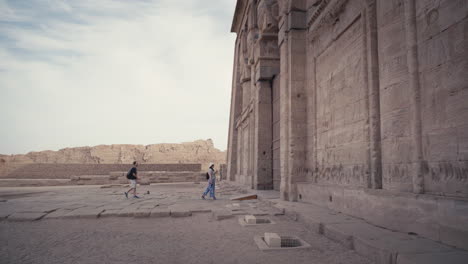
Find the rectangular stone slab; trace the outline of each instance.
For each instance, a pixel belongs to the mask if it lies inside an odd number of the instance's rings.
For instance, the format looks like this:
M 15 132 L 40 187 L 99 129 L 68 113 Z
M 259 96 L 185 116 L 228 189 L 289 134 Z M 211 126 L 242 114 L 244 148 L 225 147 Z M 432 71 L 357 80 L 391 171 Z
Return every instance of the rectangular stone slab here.
M 402 254 L 397 256 L 397 264 L 437 264 L 441 263 L 460 264 L 464 264 L 468 263 L 468 252 L 464 251 L 456 251 L 452 252 L 440 252 L 436 253 L 414 254 Z
M 188 210 L 171 210 L 170 216 L 171 215 L 173 217 L 187 217 L 192 215 L 192 212 Z
M 152 209 L 150 213 L 150 217 L 169 217 L 171 212 L 170 211 L 169 209 Z
M 29 212 L 21 212 L 19 213 L 15 213 L 11 215 L 7 218 L 9 222 L 10 221 L 33 221 L 41 219 L 47 213 Z
M 256 217 L 253 215 L 246 215 L 245 218 L 244 217 L 246 223 L 249 224 L 256 224 Z
M 264 235 L 264 239 L 266 243 L 269 247 L 281 247 L 281 238 L 278 234 L 274 233 L 265 233 Z

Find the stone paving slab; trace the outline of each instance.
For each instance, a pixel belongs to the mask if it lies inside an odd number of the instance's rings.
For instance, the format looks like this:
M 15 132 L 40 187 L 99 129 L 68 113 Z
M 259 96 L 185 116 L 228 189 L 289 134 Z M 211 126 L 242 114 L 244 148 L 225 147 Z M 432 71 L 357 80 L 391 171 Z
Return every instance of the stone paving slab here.
M 230 204 L 234 208 L 239 208 L 251 210 L 258 215 L 262 215 L 267 212 L 259 210 L 256 205 L 259 200 L 230 202 L 230 197 L 222 194 L 218 194 L 219 200 L 202 200 L 199 195 L 204 191 L 204 186 L 191 184 L 176 184 L 160 186 L 156 185 L 140 188 L 138 192 L 140 199 L 127 198 L 123 195 L 124 189 L 107 188 L 103 189 L 99 186 L 51 187 L 39 187 L 9 188 L 0 189 L 0 195 L 10 195 L 11 199 L 5 202 L 0 203 L 0 221 L 15 213 L 46 213 L 43 219 L 88 218 L 113 217 L 119 216 L 128 217 L 149 217 L 153 212 L 153 217 L 166 216 L 180 217 L 189 216 L 195 213 L 210 213 L 215 210 Z M 233 195 L 239 195 L 243 189 L 225 184 L 220 184 L 217 190 L 232 189 Z M 244 214 L 248 212 L 238 212 Z
M 228 219 L 234 217 L 234 216 L 230 210 L 222 209 L 218 209 L 220 210 L 213 210 L 212 215 L 213 219 L 218 220 L 218 221 L 221 220 Z
M 34 212 L 18 212 L 20 213 L 15 213 L 11 215 L 6 219 L 9 221 L 33 221 L 38 220 L 45 216 L 48 213 Z
M 73 211 L 73 209 L 59 209 L 57 210 L 46 215 L 45 215 L 43 219 L 53 219 L 62 218 L 66 215 Z
M 151 209 L 147 208 L 141 208 L 137 209 L 134 213 L 134 217 L 138 218 L 145 217 L 149 217 L 151 212 Z
M 398 255 L 408 253 L 413 254 L 457 251 L 454 248 L 426 239 L 417 236 L 394 232 L 365 223 L 345 223 L 341 224 L 328 224 L 324 225 L 324 235 L 344 244 L 349 248 L 355 250 L 362 255 L 367 256 L 378 263 L 394 263 Z
M 2 208 L 4 209 L 0 210 L 0 220 L 3 220 L 7 219 L 8 216 L 12 215 L 15 211 L 16 210 L 12 209 Z
M 101 218 L 108 217 L 114 217 L 118 216 L 118 215 L 120 211 L 119 209 L 107 209 L 105 210 L 99 214 L 100 219 Z
M 133 217 L 135 213 L 138 209 L 137 207 L 133 206 L 129 206 L 122 209 L 118 212 L 118 216 L 121 217 Z
M 168 209 L 156 208 L 150 211 L 150 217 L 169 217 L 171 213 L 172 212 Z
M 187 217 L 192 215 L 192 212 L 189 210 L 171 210 L 170 213 L 171 217 Z
M 100 213 L 104 211 L 104 209 L 98 208 L 94 208 L 84 207 L 72 211 L 69 213 L 62 216 L 62 218 L 98 218 L 100 214 Z
M 451 252 L 439 252 L 435 253 L 415 254 L 399 254 L 396 263 L 399 264 L 443 264 L 464 264 L 468 263 L 468 252 L 464 251 L 455 251 Z
M 311 204 L 287 202 L 277 199 L 273 199 L 269 201 L 272 206 L 284 210 L 286 215 L 293 216 L 298 220 L 313 230 L 324 235 L 329 238 L 344 245 L 348 248 L 354 250 L 360 254 L 369 258 L 377 263 L 387 264 L 426 263 L 425 260 L 431 259 L 431 254 L 436 259 L 445 255 L 454 259 L 456 264 L 459 259 L 466 261 L 461 263 L 468 263 L 468 259 L 464 259 L 468 252 L 451 247 L 419 236 L 396 232 L 378 227 L 359 219 Z M 444 261 L 440 262 L 426 262 L 429 263 L 453 263 Z

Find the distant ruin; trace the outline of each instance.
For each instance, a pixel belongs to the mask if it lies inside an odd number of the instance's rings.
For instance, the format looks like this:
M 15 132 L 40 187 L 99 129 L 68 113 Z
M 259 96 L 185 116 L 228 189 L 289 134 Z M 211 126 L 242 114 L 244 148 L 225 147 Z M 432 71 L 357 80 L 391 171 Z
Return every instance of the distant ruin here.
M 140 170 L 146 183 L 192 181 L 199 181 L 204 179 L 200 172 L 207 169 L 209 162 L 214 162 L 219 170 L 221 164 L 225 164 L 225 152 L 215 149 L 212 140 L 197 140 L 199 141 L 177 144 L 131 145 L 103 145 L 92 147 L 86 147 L 68 148 L 57 151 L 49 151 L 33 152 L 23 155 L 0 155 L 0 186 L 30 186 L 98 184 L 126 183 L 124 174 L 135 160 L 140 162 Z

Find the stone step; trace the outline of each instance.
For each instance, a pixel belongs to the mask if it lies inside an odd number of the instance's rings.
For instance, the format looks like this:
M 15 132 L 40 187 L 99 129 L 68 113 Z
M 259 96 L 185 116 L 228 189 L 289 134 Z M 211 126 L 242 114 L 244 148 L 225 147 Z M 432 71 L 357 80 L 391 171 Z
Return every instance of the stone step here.
M 439 243 L 416 235 L 397 232 L 375 226 L 360 219 L 311 204 L 287 202 L 277 199 L 269 201 L 271 205 L 279 209 L 284 210 L 286 215 L 303 223 L 309 228 L 349 248 L 379 264 L 419 264 L 428 263 L 432 264 L 439 263 L 468 263 L 468 251 Z

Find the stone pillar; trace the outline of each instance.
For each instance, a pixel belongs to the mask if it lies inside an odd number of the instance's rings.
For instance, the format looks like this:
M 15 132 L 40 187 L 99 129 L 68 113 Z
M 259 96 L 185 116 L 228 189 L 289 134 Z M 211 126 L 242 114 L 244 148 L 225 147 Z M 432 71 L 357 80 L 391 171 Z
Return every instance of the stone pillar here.
M 378 47 L 377 17 L 376 4 L 376 0 L 367 0 L 365 16 L 366 30 L 366 56 L 367 60 L 365 63 L 367 70 L 367 74 L 369 118 L 369 157 L 370 177 L 368 180 L 368 188 L 381 189 L 382 187 L 382 165 L 381 142 L 381 126 L 380 121 L 381 117 L 380 112 L 380 89 Z
M 289 0 L 283 8 L 281 15 L 279 34 L 279 41 L 281 61 L 280 103 L 281 107 L 280 129 L 281 141 L 281 184 L 280 188 L 281 198 L 285 200 L 294 201 L 298 200 L 297 186 L 296 182 L 305 180 L 306 142 L 307 129 L 306 122 L 305 70 L 306 66 L 306 1 L 300 0 Z
M 231 181 L 235 181 L 235 176 L 237 172 L 238 168 L 237 156 L 238 156 L 237 149 L 238 151 L 238 131 L 236 127 L 236 121 L 240 114 L 242 109 L 242 93 L 239 81 L 239 38 L 237 38 L 236 42 L 234 58 L 233 75 L 232 85 L 231 100 L 231 104 L 229 124 L 228 144 L 227 159 L 227 178 Z
M 412 111 L 412 137 L 414 146 L 413 155 L 413 161 L 414 167 L 412 180 L 414 193 L 424 193 L 424 163 L 422 147 L 422 130 L 421 107 L 421 98 L 419 70 L 417 35 L 416 20 L 416 13 L 415 0 L 404 0 L 405 18 L 405 28 L 406 38 L 407 60 L 409 75 L 409 85 L 412 95 L 411 99 L 413 108 Z
M 255 124 L 254 169 L 255 181 L 254 185 L 255 189 L 273 189 L 272 158 L 272 141 L 273 137 L 272 132 L 272 81 L 275 75 L 279 74 L 279 52 L 277 46 L 277 34 L 273 33 L 261 33 L 255 48 L 255 80 L 256 84 L 255 93 L 255 109 L 254 107 Z

